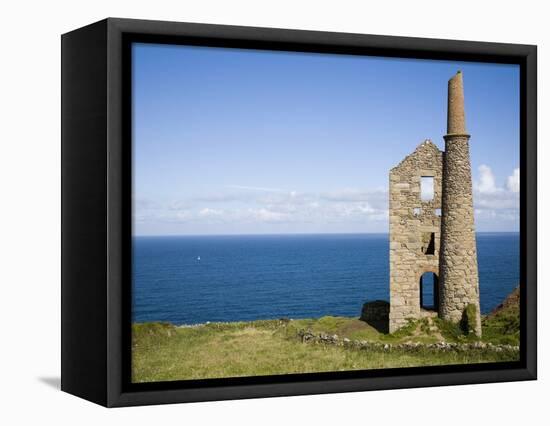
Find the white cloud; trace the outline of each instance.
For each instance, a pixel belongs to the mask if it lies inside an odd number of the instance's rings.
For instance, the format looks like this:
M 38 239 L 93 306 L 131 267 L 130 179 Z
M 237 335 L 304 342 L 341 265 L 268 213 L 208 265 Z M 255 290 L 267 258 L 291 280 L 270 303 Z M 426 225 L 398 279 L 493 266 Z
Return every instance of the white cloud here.
M 222 215 L 224 211 L 208 208 L 202 208 L 198 213 L 199 216 L 208 218 L 209 217 L 218 217 Z
M 172 225 L 181 232 L 223 232 L 227 229 L 238 230 L 272 232 L 288 232 L 342 230 L 346 232 L 360 230 L 384 232 L 388 230 L 388 188 L 367 189 L 363 188 L 343 188 L 322 192 L 302 192 L 292 189 L 285 190 L 274 188 L 232 185 L 231 189 L 227 188 L 217 191 L 208 191 L 170 202 L 161 203 L 142 199 L 135 200 L 134 219 L 137 224 L 148 226 L 167 226 Z M 476 181 L 474 183 L 474 203 L 476 220 L 485 228 L 497 225 L 502 222 L 517 221 L 519 217 L 519 169 L 515 169 L 499 187 L 491 168 L 484 164 L 479 167 Z
M 494 175 L 490 167 L 482 164 L 479 168 L 480 180 L 474 184 L 474 204 L 476 221 L 486 224 L 489 228 L 503 222 L 513 222 L 519 220 L 519 169 L 515 169 L 512 175 L 507 178 L 506 187 L 501 187 L 497 186 Z
M 213 193 L 167 203 L 164 209 L 144 212 L 149 214 L 140 217 L 141 223 L 176 223 L 201 226 L 228 223 L 247 226 L 254 224 L 287 224 L 299 229 L 303 226 L 316 226 L 320 229 L 330 224 L 352 224 L 364 226 L 376 221 L 383 230 L 383 223 L 388 217 L 388 195 L 385 189 L 370 190 L 350 189 L 344 189 L 323 193 L 304 193 L 296 191 L 268 192 L 251 196 L 251 191 L 232 193 Z M 210 203 L 215 203 L 215 207 L 203 205 L 208 199 Z
M 367 203 L 376 209 L 387 209 L 388 205 L 388 191 L 384 189 L 369 190 L 353 189 L 345 189 L 322 193 L 318 196 L 322 200 L 330 202 L 353 203 Z
M 515 221 L 519 220 L 519 211 L 516 209 L 475 209 L 475 215 L 476 221 L 487 221 L 493 224 L 498 223 L 504 221 Z
M 248 186 L 240 185 L 227 185 L 226 187 L 231 189 L 246 190 L 254 191 L 267 192 L 284 192 L 282 189 L 265 187 Z
M 476 190 L 481 193 L 493 193 L 497 191 L 497 189 L 494 175 L 490 167 L 484 164 L 481 164 L 478 169 L 480 176 L 479 181 L 474 184 Z
M 305 204 L 311 201 L 314 196 L 310 194 L 299 193 L 295 191 L 288 192 L 272 193 L 261 195 L 254 200 L 259 204 L 268 206 L 275 205 L 294 205 Z
M 258 209 L 249 209 L 248 211 L 250 218 L 259 222 L 265 222 L 270 223 L 287 221 L 289 218 L 287 214 L 282 213 L 269 210 L 264 208 Z
M 240 201 L 246 198 L 246 197 L 251 198 L 253 197 L 252 194 L 246 194 L 225 193 L 219 192 L 221 193 L 202 194 L 193 198 L 192 201 L 203 203 L 224 203 L 236 201 Z
M 182 200 L 184 201 L 179 200 L 181 201 L 176 201 L 171 203 L 167 206 L 167 209 L 173 211 L 179 211 L 187 209 L 191 206 L 191 203 L 187 200 Z
M 500 189 L 491 193 L 478 193 L 474 194 L 474 203 L 476 208 L 491 209 L 504 209 L 519 208 L 519 199 L 518 194 Z
M 134 209 L 143 210 L 149 209 L 154 207 L 154 203 L 150 200 L 145 198 L 135 198 L 134 197 L 133 202 Z
M 165 212 L 158 212 L 152 213 L 150 217 L 156 222 L 165 223 L 187 223 L 191 222 L 194 218 L 194 214 L 190 211 L 186 210 L 176 211 L 170 211 Z
M 515 168 L 517 169 L 514 169 L 513 174 L 507 178 L 507 182 L 506 185 L 508 190 L 515 193 L 518 193 L 520 189 L 520 179 L 519 168 Z

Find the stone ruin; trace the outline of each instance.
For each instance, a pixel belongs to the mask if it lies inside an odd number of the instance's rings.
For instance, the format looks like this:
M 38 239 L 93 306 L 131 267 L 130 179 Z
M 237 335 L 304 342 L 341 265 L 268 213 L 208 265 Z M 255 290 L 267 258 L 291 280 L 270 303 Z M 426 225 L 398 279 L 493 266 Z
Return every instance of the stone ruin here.
M 470 135 L 466 133 L 464 107 L 463 80 L 460 70 L 448 83 L 448 114 L 444 153 L 429 140 L 424 141 L 414 151 L 390 171 L 389 180 L 390 256 L 390 286 L 389 331 L 393 332 L 407 324 L 408 320 L 436 316 L 449 321 L 458 322 L 462 320 L 468 306 L 473 305 L 476 312 L 472 327 L 477 335 L 481 335 L 477 257 L 475 234 L 469 142 Z M 425 285 L 433 285 L 433 303 L 428 304 L 422 297 Z

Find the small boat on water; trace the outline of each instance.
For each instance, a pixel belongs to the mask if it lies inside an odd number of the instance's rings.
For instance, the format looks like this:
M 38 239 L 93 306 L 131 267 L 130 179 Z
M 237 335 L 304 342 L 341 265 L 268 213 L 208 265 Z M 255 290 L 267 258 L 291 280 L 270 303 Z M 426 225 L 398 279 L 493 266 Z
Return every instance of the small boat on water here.
M 200 256 L 197 256 L 197 261 L 200 261 L 201 260 Z

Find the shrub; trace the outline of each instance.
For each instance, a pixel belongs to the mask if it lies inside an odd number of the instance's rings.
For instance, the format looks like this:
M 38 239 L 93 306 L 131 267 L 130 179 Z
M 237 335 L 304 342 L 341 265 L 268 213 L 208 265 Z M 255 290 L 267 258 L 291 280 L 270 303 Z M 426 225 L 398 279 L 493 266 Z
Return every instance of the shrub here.
M 460 323 L 460 327 L 464 334 L 468 335 L 472 333 L 475 333 L 476 329 L 477 310 L 475 304 L 468 304 L 464 310 L 462 316 Z
M 451 341 L 456 341 L 462 338 L 463 334 L 459 324 L 444 320 L 438 317 L 433 319 L 434 322 L 437 326 L 441 334 L 446 340 Z

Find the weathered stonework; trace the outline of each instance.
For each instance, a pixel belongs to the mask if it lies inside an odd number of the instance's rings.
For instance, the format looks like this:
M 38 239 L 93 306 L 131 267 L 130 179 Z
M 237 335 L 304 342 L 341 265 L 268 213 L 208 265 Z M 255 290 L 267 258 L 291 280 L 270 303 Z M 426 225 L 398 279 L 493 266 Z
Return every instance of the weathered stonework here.
M 430 314 L 420 308 L 420 279 L 425 272 L 432 272 L 439 275 L 439 254 L 441 227 L 437 209 L 441 209 L 443 154 L 431 141 L 427 140 L 421 144 L 397 166 L 391 170 L 389 190 L 390 200 L 390 333 L 406 324 L 408 318 L 418 318 Z M 421 177 L 433 177 L 434 197 L 429 201 L 421 201 Z M 433 251 L 429 249 L 433 241 Z
M 448 113 L 447 134 L 445 138 L 445 152 L 441 152 L 431 141 L 427 140 L 418 146 L 416 150 L 390 171 L 389 193 L 390 237 L 390 300 L 389 331 L 393 332 L 406 324 L 408 319 L 416 319 L 431 315 L 455 322 L 460 321 L 466 306 L 474 304 L 477 311 L 475 333 L 481 335 L 481 326 L 479 308 L 479 291 L 473 207 L 471 172 L 468 141 L 469 137 L 465 129 L 464 101 L 462 76 L 460 72 L 449 81 Z M 427 309 L 421 305 L 422 277 L 427 271 L 434 274 L 434 306 Z M 421 200 L 421 180 L 424 176 L 433 178 L 433 197 L 429 200 Z
M 449 82 L 448 96 L 449 100 L 448 127 L 445 139 L 445 153 L 442 210 L 442 237 L 440 267 L 441 282 L 444 283 L 441 289 L 441 304 L 439 313 L 442 318 L 456 322 L 461 320 L 464 311 L 469 304 L 473 304 L 477 310 L 475 332 L 481 336 L 481 325 L 479 299 L 479 287 L 477 257 L 475 234 L 469 142 L 470 135 L 466 132 L 464 113 L 464 100 L 462 74 L 458 73 Z

